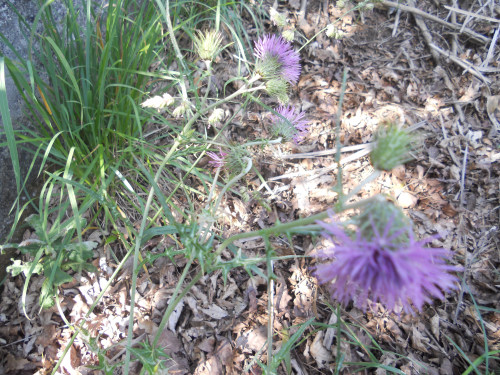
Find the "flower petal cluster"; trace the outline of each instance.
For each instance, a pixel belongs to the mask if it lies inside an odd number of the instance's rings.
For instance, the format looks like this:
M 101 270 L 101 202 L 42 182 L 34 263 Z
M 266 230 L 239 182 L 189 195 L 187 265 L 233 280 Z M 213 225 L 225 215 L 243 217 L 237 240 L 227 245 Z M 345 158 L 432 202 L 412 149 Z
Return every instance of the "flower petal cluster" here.
M 297 83 L 300 75 L 300 57 L 298 53 L 292 49 L 292 45 L 281 36 L 271 35 L 266 35 L 258 40 L 255 44 L 255 48 L 254 53 L 257 58 L 256 69 L 258 73 L 262 75 L 266 79 L 281 78 L 292 84 Z
M 336 245 L 319 253 L 316 257 L 328 261 L 316 267 L 315 274 L 321 284 L 328 284 L 332 297 L 346 306 L 352 300 L 355 306 L 365 311 L 370 301 L 374 306 L 378 301 L 391 311 L 400 306 L 405 312 L 413 313 L 415 309 L 420 311 L 424 303 L 431 302 L 432 298 L 444 299 L 444 292 L 456 288 L 457 278 L 448 272 L 459 271 L 460 267 L 448 265 L 446 261 L 452 255 L 449 250 L 424 247 L 434 238 L 432 237 L 416 242 L 411 229 L 407 228 L 389 235 L 392 223 L 389 219 L 382 234 L 372 222 L 374 236 L 366 240 L 359 232 L 353 238 L 335 223 L 317 222 L 326 231 L 322 233 Z M 409 240 L 403 243 L 396 240 L 403 235 Z
M 283 137 L 287 141 L 292 140 L 296 143 L 300 143 L 308 133 L 309 123 L 305 118 L 305 112 L 299 112 L 292 106 L 280 106 L 273 110 L 279 115 L 271 115 L 272 124 L 275 135 Z
M 228 154 L 222 151 L 221 147 L 219 147 L 219 152 L 218 154 L 214 152 L 207 152 L 206 154 L 212 159 L 208 163 L 212 165 L 215 168 L 223 167 L 226 163 L 226 157 Z

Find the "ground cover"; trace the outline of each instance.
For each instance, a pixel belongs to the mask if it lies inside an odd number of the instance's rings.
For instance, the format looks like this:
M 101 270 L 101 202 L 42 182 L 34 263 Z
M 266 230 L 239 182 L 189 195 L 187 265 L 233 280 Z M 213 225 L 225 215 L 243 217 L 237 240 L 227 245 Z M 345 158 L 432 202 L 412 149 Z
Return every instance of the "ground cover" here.
M 38 207 L 46 219 L 32 220 L 23 240 L 37 255 L 43 241 L 45 248 L 64 248 L 68 257 L 60 268 L 72 276 L 51 288 L 43 288 L 54 267 L 43 277 L 32 273 L 29 284 L 20 276 L 8 278 L 3 285 L 0 333 L 5 373 L 51 373 L 58 360 L 61 373 L 138 373 L 145 370 L 187 374 L 258 373 L 387 373 L 485 374 L 498 372 L 498 226 L 499 222 L 498 75 L 498 6 L 492 2 L 465 4 L 408 1 L 403 8 L 387 0 L 356 8 L 357 3 L 291 1 L 281 4 L 244 2 L 237 7 L 217 7 L 215 3 L 184 13 L 181 5 L 157 2 L 158 17 L 167 33 L 159 35 L 167 47 L 149 69 L 151 77 L 130 118 L 139 125 L 141 136 L 131 132 L 124 144 L 109 154 L 121 161 L 108 170 L 90 165 L 100 178 L 92 179 L 87 166 L 72 180 L 72 157 L 62 156 L 62 174 L 51 172 Z M 319 285 L 313 271 L 320 261 L 313 256 L 332 246 L 311 225 L 291 234 L 285 230 L 274 235 L 242 237 L 223 250 L 221 245 L 229 236 L 264 230 L 335 207 L 339 200 L 339 175 L 342 188 L 349 192 L 375 171 L 367 153 L 379 125 L 387 120 L 408 126 L 421 140 L 421 147 L 413 151 L 414 161 L 382 173 L 353 194 L 354 203 L 381 193 L 399 205 L 413 222 L 418 239 L 441 233 L 431 246 L 453 250 L 452 264 L 460 265 L 460 288 L 414 315 L 384 308 L 363 311 L 354 302 L 340 309 L 325 285 Z M 291 32 L 295 26 L 293 49 L 300 50 L 302 70 L 296 85 L 289 84 L 289 103 L 305 112 L 310 125 L 300 144 L 264 142 L 287 134 L 275 134 L 277 96 L 264 92 L 240 97 L 235 95 L 265 82 L 244 80 L 253 70 L 253 43 L 264 33 Z M 196 40 L 202 47 L 206 23 L 222 32 L 220 48 L 227 47 L 215 57 L 196 58 Z M 218 122 L 211 118 L 213 106 L 196 117 L 197 110 L 215 103 L 215 96 L 231 98 L 219 104 Z M 268 20 L 271 5 L 288 20 L 283 28 Z M 230 153 L 239 172 L 226 170 L 223 152 Z M 87 244 L 78 250 L 79 260 L 70 255 L 75 243 Z M 336 150 L 339 141 L 345 145 L 339 163 Z M 273 331 L 272 356 L 268 354 L 269 331 Z M 220 249 L 222 267 L 213 256 L 213 249 Z M 76 339 L 72 327 L 84 327 Z M 41 311 L 39 302 L 54 302 Z M 326 28 L 340 17 L 333 30 Z M 339 218 L 353 218 L 349 212 Z M 251 143 L 243 149 L 234 146 Z M 40 301 L 40 290 L 47 291 Z

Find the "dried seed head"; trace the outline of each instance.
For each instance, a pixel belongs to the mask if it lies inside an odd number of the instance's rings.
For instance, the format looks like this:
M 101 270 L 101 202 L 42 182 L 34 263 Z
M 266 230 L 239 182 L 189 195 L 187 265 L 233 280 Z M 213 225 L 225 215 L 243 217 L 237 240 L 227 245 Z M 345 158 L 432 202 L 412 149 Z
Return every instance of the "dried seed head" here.
M 197 34 L 193 38 L 195 49 L 200 58 L 205 61 L 214 61 L 217 56 L 221 50 L 222 37 L 220 33 L 214 30 L 209 30 L 204 32 L 198 31 Z
M 275 24 L 277 26 L 282 28 L 282 27 L 286 26 L 287 23 L 286 16 L 278 12 L 278 11 L 271 7 L 270 10 L 270 18 L 274 25 Z

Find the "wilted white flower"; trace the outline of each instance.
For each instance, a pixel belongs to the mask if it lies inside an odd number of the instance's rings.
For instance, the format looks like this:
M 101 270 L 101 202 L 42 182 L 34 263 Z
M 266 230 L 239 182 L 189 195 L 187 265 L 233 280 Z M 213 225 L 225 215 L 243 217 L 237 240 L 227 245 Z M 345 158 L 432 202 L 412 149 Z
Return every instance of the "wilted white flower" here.
M 208 119 L 208 123 L 209 125 L 213 125 L 220 122 L 223 119 L 224 115 L 224 110 L 220 108 L 216 108 L 209 117 Z
M 165 93 L 161 96 L 158 95 L 148 99 L 140 105 L 144 108 L 152 108 L 160 110 L 161 109 L 165 107 L 167 107 L 173 104 L 174 102 L 174 98 L 170 95 L 167 93 Z
M 280 27 L 284 27 L 287 23 L 285 15 L 282 14 L 277 11 L 272 7 L 270 9 L 270 18 L 271 20 L 276 26 Z
M 346 4 L 346 1 L 344 0 L 338 0 L 336 4 L 336 7 L 340 9 L 344 8 Z
M 373 10 L 374 8 L 374 4 L 372 3 L 367 3 L 363 8 L 363 10 Z
M 341 30 L 340 30 L 335 26 L 333 24 L 329 24 L 325 32 L 328 37 L 336 39 L 340 39 L 346 34 Z
M 174 117 L 178 118 L 182 117 L 189 107 L 189 103 L 185 102 L 182 102 L 179 106 L 174 109 L 173 113 L 172 113 Z

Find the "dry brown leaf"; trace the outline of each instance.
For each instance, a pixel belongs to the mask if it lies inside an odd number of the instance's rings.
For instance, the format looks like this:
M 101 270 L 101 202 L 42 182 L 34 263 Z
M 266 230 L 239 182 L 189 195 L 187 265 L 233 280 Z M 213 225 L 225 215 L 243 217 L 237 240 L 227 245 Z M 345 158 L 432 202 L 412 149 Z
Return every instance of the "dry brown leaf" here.
M 316 335 L 310 347 L 310 353 L 316 362 L 319 369 L 328 368 L 329 363 L 334 360 L 331 351 L 327 350 L 323 345 L 323 338 L 324 332 L 320 330 Z
M 19 371 L 29 369 L 30 361 L 24 358 L 17 358 L 13 356 L 13 355 L 9 353 L 7 355 L 5 368 L 7 373 L 11 372 L 14 373 L 18 373 Z
M 219 320 L 228 316 L 228 315 L 227 311 L 226 311 L 220 307 L 214 304 L 212 304 L 212 305 L 205 309 L 201 309 L 202 312 L 214 319 L 215 319 Z
M 261 327 L 252 328 L 248 330 L 241 333 L 241 335 L 237 338 L 235 343 L 238 348 L 244 352 L 256 352 L 264 349 L 266 345 L 267 341 L 267 328 L 263 326 L 259 326 Z

